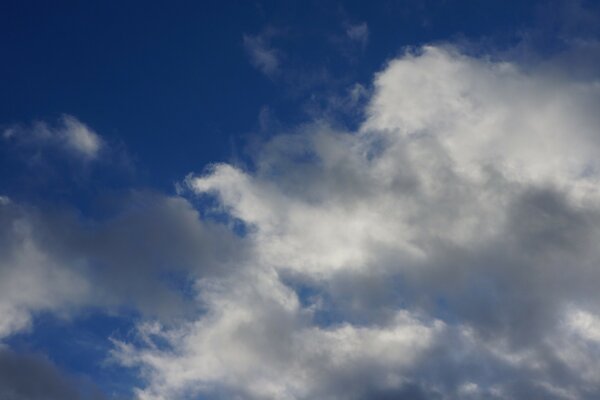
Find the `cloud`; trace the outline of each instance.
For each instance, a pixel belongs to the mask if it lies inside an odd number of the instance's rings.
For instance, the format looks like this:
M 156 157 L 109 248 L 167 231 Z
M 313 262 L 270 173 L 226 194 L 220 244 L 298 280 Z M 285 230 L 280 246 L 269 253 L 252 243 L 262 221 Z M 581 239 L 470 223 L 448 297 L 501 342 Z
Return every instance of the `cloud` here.
M 38 121 L 27 127 L 15 125 L 4 130 L 3 138 L 8 141 L 13 141 L 23 146 L 34 147 L 54 146 L 67 153 L 80 158 L 86 161 L 91 161 L 97 158 L 105 144 L 101 137 L 86 125 L 73 116 L 65 114 L 58 121 L 58 123 L 52 126 L 43 121 Z
M 12 203 L 0 204 L 0 247 L 2 256 L 0 256 L 0 309 L 3 317 L 0 322 L 0 339 L 30 327 L 33 312 L 66 310 L 79 304 L 89 291 L 89 284 L 79 273 L 76 265 L 71 269 L 64 265 L 60 260 L 53 257 L 35 240 L 35 224 L 23 209 Z
M 100 400 L 106 398 L 94 387 L 84 387 L 89 386 L 72 378 L 67 376 L 48 360 L 37 355 L 23 355 L 4 348 L 0 347 L 0 398 L 8 400 Z
M 197 195 L 216 199 L 218 209 L 246 227 L 240 239 L 247 247 L 242 261 L 224 275 L 199 277 L 194 284 L 195 302 L 205 311 L 184 323 L 156 325 L 149 337 L 144 324 L 138 330 L 149 339 L 141 346 L 117 341 L 112 355 L 126 365 L 140 367 L 148 384 L 138 389 L 139 399 L 170 399 L 202 394 L 216 398 L 291 399 L 339 399 L 408 398 L 415 399 L 596 398 L 600 392 L 594 361 L 600 349 L 597 339 L 598 309 L 600 214 L 598 147 L 600 88 L 596 83 L 562 78 L 531 67 L 525 70 L 515 63 L 465 55 L 452 47 L 426 46 L 394 59 L 376 76 L 364 123 L 354 132 L 339 131 L 321 122 L 301 127 L 296 133 L 276 135 L 260 147 L 251 170 L 219 163 L 203 174 L 188 177 L 185 184 Z
M 85 125 L 72 116 L 64 115 L 62 118 L 63 129 L 60 130 L 58 134 L 64 142 L 65 145 L 73 151 L 88 159 L 93 159 L 97 157 L 102 146 L 102 142 L 99 136 Z
M 346 29 L 346 34 L 348 38 L 352 41 L 356 42 L 364 48 L 367 45 L 369 37 L 369 31 L 368 26 L 366 22 L 364 22 L 357 24 L 353 25 L 349 25 Z
M 208 307 L 210 313 L 198 321 L 180 328 L 155 330 L 147 348 L 140 350 L 118 341 L 114 356 L 125 365 L 142 365 L 145 376 L 150 378 L 150 386 L 136 393 L 140 399 L 184 398 L 199 391 L 236 393 L 245 398 L 329 398 L 343 390 L 347 399 L 363 390 L 362 383 L 385 372 L 384 384 L 395 385 L 402 377 L 402 372 L 426 351 L 444 326 L 439 322 L 422 322 L 408 312 L 399 312 L 384 326 L 359 327 L 348 324 L 326 328 L 311 326 L 309 312 L 302 310 L 294 293 L 280 283 L 275 275 L 268 273 L 253 273 L 235 277 L 224 282 L 205 281 L 201 283 L 202 302 Z M 166 341 L 170 348 L 166 351 L 155 345 Z
M 115 210 L 106 219 L 86 220 L 67 210 L 42 209 L 13 202 L 0 204 L 0 310 L 3 316 L 0 322 L 0 340 L 18 332 L 30 329 L 36 313 L 48 312 L 67 317 L 74 316 L 87 307 L 116 308 L 123 305 L 135 307 L 139 312 L 167 319 L 176 319 L 193 310 L 184 303 L 186 281 L 190 278 L 223 274 L 243 251 L 243 245 L 236 244 L 235 236 L 224 228 L 208 221 L 204 222 L 185 199 L 144 192 L 134 192 L 116 202 Z
M 574 309 L 569 315 L 568 324 L 570 328 L 580 335 L 589 340 L 600 342 L 600 318 L 588 312 L 578 309 Z
M 252 65 L 265 75 L 271 78 L 278 74 L 280 70 L 280 52 L 269 44 L 271 34 L 269 32 L 259 35 L 243 35 L 243 41 L 244 47 Z

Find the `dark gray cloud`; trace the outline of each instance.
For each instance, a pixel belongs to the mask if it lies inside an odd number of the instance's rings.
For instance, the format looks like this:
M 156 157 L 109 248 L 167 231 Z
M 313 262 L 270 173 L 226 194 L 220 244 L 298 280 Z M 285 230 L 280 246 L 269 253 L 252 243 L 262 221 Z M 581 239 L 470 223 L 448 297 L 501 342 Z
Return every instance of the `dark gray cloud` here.
M 4 316 L 0 325 L 1 336 L 28 328 L 33 314 L 40 311 L 75 312 L 88 306 L 117 307 L 132 306 L 142 312 L 167 318 L 177 318 L 192 310 L 187 306 L 186 297 L 191 295 L 190 282 L 198 277 L 224 274 L 235 265 L 235 259 L 244 251 L 235 234 L 223 227 L 202 219 L 196 210 L 185 199 L 146 192 L 134 192 L 118 200 L 110 216 L 93 220 L 84 218 L 72 211 L 19 205 L 7 199 L 0 207 L 0 285 L 2 289 L 0 304 Z
M 79 381 L 62 373 L 56 366 L 46 359 L 40 356 L 19 354 L 4 348 L 0 348 L 0 397 L 4 400 L 103 400 L 107 398 L 100 393 L 98 389 L 83 381 Z

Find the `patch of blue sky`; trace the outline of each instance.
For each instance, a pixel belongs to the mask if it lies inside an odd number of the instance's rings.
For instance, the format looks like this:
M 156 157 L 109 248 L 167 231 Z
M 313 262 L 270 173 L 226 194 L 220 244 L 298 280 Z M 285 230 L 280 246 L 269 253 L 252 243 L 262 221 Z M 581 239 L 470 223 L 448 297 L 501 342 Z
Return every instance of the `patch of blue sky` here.
M 135 324 L 140 318 L 136 312 L 124 310 L 109 314 L 105 310 L 91 308 L 74 317 L 62 317 L 47 313 L 36 314 L 32 329 L 7 337 L 5 344 L 18 353 L 42 354 L 64 372 L 80 382 L 91 382 L 105 393 L 117 399 L 130 397 L 132 388 L 142 383 L 136 370 L 124 367 L 109 357 L 114 344 L 108 338 L 135 338 Z

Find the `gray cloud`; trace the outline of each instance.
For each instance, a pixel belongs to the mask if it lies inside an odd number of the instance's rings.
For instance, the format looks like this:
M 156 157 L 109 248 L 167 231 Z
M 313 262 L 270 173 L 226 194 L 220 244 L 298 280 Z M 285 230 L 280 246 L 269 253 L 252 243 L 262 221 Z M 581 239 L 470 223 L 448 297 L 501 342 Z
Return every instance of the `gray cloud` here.
M 47 359 L 34 355 L 22 355 L 0 347 L 0 398 L 7 400 L 101 400 L 105 398 L 97 389 L 83 382 L 79 382 L 63 373 Z
M 192 310 L 184 301 L 189 279 L 196 276 L 223 274 L 234 265 L 237 255 L 243 253 L 243 245 L 236 245 L 235 236 L 224 227 L 203 220 L 185 199 L 144 192 L 135 192 L 118 200 L 111 218 L 86 220 L 74 213 L 63 210 L 41 209 L 8 201 L 0 206 L 0 293 L 0 306 L 3 316 L 0 326 L 0 338 L 30 327 L 32 317 L 36 312 L 47 311 L 72 314 L 87 306 L 116 307 L 122 305 L 132 305 L 142 312 L 167 318 L 177 318 Z

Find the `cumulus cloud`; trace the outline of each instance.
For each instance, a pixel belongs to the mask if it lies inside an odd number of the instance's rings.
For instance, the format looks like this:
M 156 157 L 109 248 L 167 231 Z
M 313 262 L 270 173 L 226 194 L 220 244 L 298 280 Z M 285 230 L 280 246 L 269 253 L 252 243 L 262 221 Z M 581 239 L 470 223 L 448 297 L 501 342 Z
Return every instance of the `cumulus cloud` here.
M 240 239 L 248 248 L 241 263 L 224 275 L 195 279 L 195 302 L 204 311 L 184 324 L 139 325 L 143 346 L 116 341 L 113 356 L 124 364 L 140 368 L 147 384 L 136 392 L 141 399 L 173 399 L 203 393 L 214 398 L 297 399 L 362 399 L 391 398 L 422 399 L 595 398 L 600 392 L 594 360 L 600 349 L 598 337 L 600 296 L 597 291 L 600 229 L 600 205 L 598 155 L 600 88 L 595 82 L 561 79 L 512 63 L 465 55 L 452 48 L 428 46 L 394 59 L 376 76 L 365 119 L 356 132 L 342 132 L 319 122 L 299 129 L 296 133 L 275 136 L 262 146 L 251 170 L 218 163 L 204 174 L 188 177 L 185 183 L 197 195 L 215 198 L 218 210 L 246 227 Z
M 122 305 L 133 306 L 141 312 L 167 319 L 177 318 L 194 309 L 183 304 L 188 277 L 209 276 L 223 274 L 243 251 L 243 245 L 236 244 L 235 236 L 225 228 L 203 220 L 185 199 L 144 192 L 134 192 L 120 200 L 111 216 L 104 219 L 86 220 L 69 211 L 44 210 L 10 201 L 0 206 L 0 340 L 18 332 L 30 329 L 35 315 L 45 311 L 70 317 L 88 306 L 117 307 Z
M 29 127 L 16 125 L 5 129 L 3 133 L 3 139 L 10 141 L 14 141 L 21 145 L 41 147 L 46 146 L 55 146 L 68 153 L 87 161 L 95 160 L 99 155 L 105 143 L 99 135 L 86 125 L 73 116 L 65 114 L 58 121 L 55 125 L 51 125 L 43 121 L 38 121 L 34 123 Z
M 150 385 L 136 394 L 142 399 L 184 398 L 199 392 L 238 394 L 245 398 L 269 398 L 286 399 L 340 396 L 350 398 L 364 390 L 361 384 L 373 377 L 386 386 L 394 387 L 403 380 L 402 372 L 424 353 L 431 345 L 435 336 L 443 330 L 443 323 L 436 321 L 421 321 L 408 312 L 400 311 L 384 325 L 358 327 L 350 324 L 320 328 L 310 323 L 312 311 L 302 308 L 294 292 L 282 284 L 273 273 L 262 273 L 258 276 L 255 272 L 224 281 L 199 282 L 200 301 L 210 310 L 201 320 L 174 329 L 162 328 L 154 329 L 146 347 L 141 350 L 119 341 L 113 355 L 126 365 L 142 365 L 145 375 L 150 378 Z M 168 350 L 161 349 L 155 343 L 168 342 Z M 139 333 L 147 334 L 147 326 L 142 326 Z

